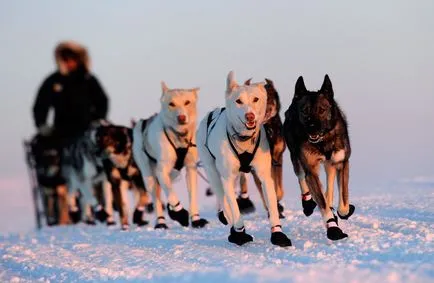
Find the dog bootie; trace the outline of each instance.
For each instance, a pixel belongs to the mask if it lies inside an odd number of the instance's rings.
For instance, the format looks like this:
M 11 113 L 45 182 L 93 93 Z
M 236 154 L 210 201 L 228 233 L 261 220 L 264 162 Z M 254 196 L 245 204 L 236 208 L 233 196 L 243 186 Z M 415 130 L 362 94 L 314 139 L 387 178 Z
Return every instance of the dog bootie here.
M 192 219 L 191 223 L 193 228 L 202 228 L 208 224 L 209 223 L 206 219 L 200 218 L 201 217 L 197 214 L 195 215 L 193 215 L 191 221 Z
M 327 230 L 327 238 L 333 241 L 340 240 L 348 237 L 349 236 L 345 233 L 339 228 L 337 223 L 335 219 L 334 218 L 330 218 L 327 222 L 326 224 Z
M 310 192 L 306 192 L 308 193 L 302 194 L 302 201 L 303 213 L 308 217 L 313 214 L 314 210 L 315 209 L 317 205 L 312 198 Z
M 148 204 L 144 207 L 146 207 L 146 211 L 149 213 L 153 213 L 154 211 L 154 205 L 152 202 Z
M 133 214 L 133 223 L 140 227 L 143 226 L 148 225 L 149 223 L 149 222 L 143 219 L 144 211 L 145 208 L 143 207 L 138 207 L 140 208 L 136 208 Z
M 76 224 L 81 221 L 81 211 L 77 210 L 71 210 L 70 212 L 69 210 L 69 215 L 70 219 L 73 224 Z
M 352 216 L 355 210 L 355 206 L 351 204 L 349 206 L 349 211 L 347 215 L 344 215 L 346 216 L 340 214 L 338 210 L 337 212 L 337 216 L 338 215 L 340 219 L 344 220 L 348 220 L 350 216 Z
M 129 229 L 129 224 L 122 224 L 121 227 L 121 231 L 128 231 Z
M 213 190 L 212 192 L 211 188 L 207 188 L 206 191 L 206 196 L 209 197 L 214 195 Z
M 223 212 L 223 210 L 222 210 L 218 212 L 217 215 L 219 220 L 223 225 L 227 225 L 228 223 L 228 222 Z
M 179 201 L 175 206 L 172 207 L 171 205 L 167 204 L 168 213 L 170 218 L 175 221 L 176 221 L 185 227 L 188 227 L 189 223 L 189 215 L 188 211 L 184 209 L 180 203 Z
M 229 234 L 228 241 L 230 242 L 238 245 L 241 246 L 249 242 L 251 242 L 253 241 L 253 237 L 245 232 L 245 228 L 243 226 L 241 229 L 237 229 L 237 231 L 233 226 L 230 231 L 230 236 Z
M 285 217 L 283 213 L 284 212 L 284 208 L 279 201 L 277 205 L 278 209 L 279 217 L 280 219 L 284 219 Z
M 154 228 L 157 229 L 168 229 L 168 227 L 165 223 L 165 217 L 163 216 L 161 216 L 157 218 L 157 223 Z
M 98 205 L 95 209 L 95 217 L 98 221 L 103 222 L 107 221 L 107 219 L 109 216 L 107 212 L 101 207 L 103 206 Z
M 237 198 L 237 202 L 239 207 L 240 212 L 243 214 L 247 214 L 252 213 L 255 211 L 255 207 L 253 203 L 248 196 L 244 196 L 244 198 L 242 195 Z
M 107 219 L 106 225 L 108 226 L 112 226 L 116 225 L 116 222 L 114 220 L 110 219 L 108 221 Z
M 271 242 L 272 244 L 277 246 L 284 247 L 292 246 L 292 242 L 291 241 L 281 230 L 281 226 L 280 225 L 276 225 L 278 226 L 273 227 L 271 235 Z

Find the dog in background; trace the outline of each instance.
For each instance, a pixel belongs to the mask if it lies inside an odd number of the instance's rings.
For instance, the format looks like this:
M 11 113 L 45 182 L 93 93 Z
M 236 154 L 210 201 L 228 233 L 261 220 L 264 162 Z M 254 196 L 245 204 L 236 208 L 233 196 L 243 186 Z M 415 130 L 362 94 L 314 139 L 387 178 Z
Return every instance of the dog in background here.
M 279 217 L 284 219 L 283 211 L 284 209 L 280 202 L 282 199 L 284 194 L 283 187 L 282 165 L 283 161 L 283 154 L 286 147 L 284 138 L 282 132 L 282 122 L 279 114 L 281 108 L 279 95 L 276 89 L 275 89 L 273 81 L 269 79 L 265 79 L 266 82 L 265 87 L 267 94 L 267 108 L 264 121 L 264 129 L 269 143 L 272 160 L 272 177 L 275 183 L 275 188 L 278 205 Z M 248 195 L 247 181 L 245 173 L 241 173 L 240 182 L 241 191 L 237 201 L 241 212 L 246 214 L 254 211 L 255 208 Z M 252 172 L 253 178 L 262 200 L 265 209 L 267 209 L 261 186 L 261 181 L 253 170 Z M 250 85 L 251 79 L 245 81 L 245 85 Z
M 238 85 L 234 78 L 233 72 L 230 72 L 227 78 L 226 97 L 226 108 L 217 109 L 211 112 L 201 121 L 197 134 L 198 148 L 203 166 L 207 174 L 212 188 L 216 194 L 221 209 L 218 214 L 221 223 L 231 225 L 230 234 L 228 238 L 229 242 L 241 245 L 254 240 L 252 236 L 246 233 L 244 226 L 244 221 L 240 213 L 236 198 L 235 187 L 240 172 L 248 173 L 254 170 L 261 181 L 261 186 L 266 199 L 271 227 L 271 243 L 280 246 L 290 246 L 291 242 L 282 231 L 278 212 L 274 181 L 271 175 L 271 157 L 269 145 L 262 123 L 264 122 L 267 102 L 267 93 L 263 83 L 256 83 L 249 85 Z
M 209 222 L 200 217 L 197 196 L 197 166 L 198 156 L 195 136 L 197 111 L 196 104 L 199 89 L 169 89 L 162 81 L 161 111 L 147 120 L 139 120 L 133 130 L 133 151 L 134 159 L 140 170 L 146 187 L 153 195 L 157 217 L 155 228 L 167 228 L 161 202 L 156 194 L 160 185 L 167 197 L 167 205 L 169 217 L 184 226 L 189 226 L 190 220 L 193 228 L 202 228 Z M 189 212 L 182 206 L 172 184 L 174 179 L 179 176 L 181 168 L 186 167 L 186 177 L 190 203 Z
M 327 237 L 331 240 L 339 240 L 348 237 L 339 227 L 337 218 L 333 212 L 333 204 L 334 182 L 337 177 L 339 192 L 339 202 L 337 214 L 342 219 L 347 219 L 354 213 L 354 206 L 349 204 L 348 184 L 349 180 L 349 160 L 351 153 L 351 149 L 347 126 L 346 118 L 335 100 L 331 81 L 326 74 L 320 91 L 308 91 L 305 86 L 303 77 L 299 77 L 295 86 L 295 93 L 291 104 L 285 114 L 284 134 L 290 153 L 294 171 L 298 178 L 302 195 L 302 205 L 305 216 L 311 215 L 318 204 L 323 220 L 327 229 Z M 326 198 L 324 195 L 319 177 L 320 163 L 324 163 L 327 179 L 327 185 Z

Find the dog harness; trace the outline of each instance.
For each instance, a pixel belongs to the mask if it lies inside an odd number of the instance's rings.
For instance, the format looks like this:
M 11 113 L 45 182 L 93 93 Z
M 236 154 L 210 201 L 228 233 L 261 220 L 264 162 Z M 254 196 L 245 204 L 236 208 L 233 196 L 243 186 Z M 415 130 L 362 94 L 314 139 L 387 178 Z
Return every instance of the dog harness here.
M 246 151 L 240 154 L 236 149 L 231 139 L 228 131 L 226 131 L 228 141 L 233 151 L 236 155 L 240 163 L 240 167 L 239 170 L 240 172 L 249 173 L 251 172 L 251 165 L 250 165 L 253 160 L 258 148 L 260 144 L 261 135 L 261 131 L 259 132 L 255 147 L 252 153 L 250 153 Z M 216 123 L 214 123 L 210 130 L 209 128 L 213 120 L 212 118 L 214 111 L 208 115 L 207 124 L 207 130 L 208 134 L 206 138 L 206 141 L 205 146 L 214 160 L 216 158 L 214 155 L 210 150 L 208 144 L 208 138 Z M 225 110 L 225 108 L 221 108 L 219 115 L 217 118 L 217 120 L 219 119 L 221 115 Z
M 188 143 L 187 147 L 176 147 L 172 140 L 170 138 L 166 130 L 166 128 L 163 128 L 164 133 L 167 139 L 176 153 L 177 157 L 174 167 L 174 169 L 178 170 L 179 172 L 184 166 L 184 161 L 190 147 L 196 147 L 196 145 L 191 142 L 191 139 Z M 152 157 L 148 151 L 147 151 L 145 146 L 143 146 L 143 149 L 145 153 L 148 157 L 154 164 L 158 161 L 153 157 Z M 142 124 L 142 132 L 144 131 L 148 122 L 148 120 L 144 120 Z

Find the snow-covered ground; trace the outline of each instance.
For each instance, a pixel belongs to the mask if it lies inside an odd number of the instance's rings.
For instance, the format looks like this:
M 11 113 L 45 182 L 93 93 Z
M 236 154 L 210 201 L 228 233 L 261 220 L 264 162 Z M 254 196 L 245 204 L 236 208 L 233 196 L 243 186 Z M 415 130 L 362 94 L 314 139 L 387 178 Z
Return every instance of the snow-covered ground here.
M 356 213 L 349 221 L 340 223 L 350 238 L 341 242 L 333 243 L 326 240 L 324 229 L 317 211 L 311 218 L 306 218 L 302 213 L 296 189 L 287 190 L 284 229 L 293 241 L 294 247 L 285 249 L 272 246 L 269 241 L 268 221 L 255 192 L 254 196 L 257 206 L 257 212 L 246 217 L 246 228 L 255 238 L 254 242 L 241 247 L 235 246 L 227 242 L 228 228 L 219 224 L 214 214 L 214 198 L 202 198 L 203 215 L 211 220 L 211 226 L 202 230 L 181 227 L 172 222 L 168 223 L 171 229 L 166 231 L 155 231 L 150 228 L 133 228 L 128 232 L 122 232 L 117 228 L 108 230 L 105 226 L 88 227 L 84 225 L 50 228 L 35 232 L 0 236 L 0 282 L 77 282 L 113 280 L 117 281 L 188 282 L 309 282 L 324 280 L 328 282 L 434 282 L 434 183 L 408 182 L 370 191 L 354 192 L 350 201 L 356 205 Z

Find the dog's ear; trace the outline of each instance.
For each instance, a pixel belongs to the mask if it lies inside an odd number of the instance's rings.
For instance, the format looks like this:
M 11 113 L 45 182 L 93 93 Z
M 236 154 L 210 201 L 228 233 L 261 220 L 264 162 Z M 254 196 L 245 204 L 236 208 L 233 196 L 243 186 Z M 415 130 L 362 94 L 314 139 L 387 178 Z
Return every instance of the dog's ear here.
M 230 71 L 227 77 L 227 83 L 226 92 L 226 96 L 227 96 L 231 93 L 234 88 L 238 87 L 238 85 L 234 78 L 234 72 L 232 71 Z
M 265 78 L 266 83 L 273 87 L 274 89 L 274 82 L 271 80 L 267 78 Z
M 249 86 L 251 85 L 251 82 L 252 78 L 250 78 L 244 82 L 244 85 Z
M 328 75 L 326 73 L 324 80 L 324 81 L 321 87 L 320 92 L 332 98 L 334 94 L 332 84 L 330 79 Z
M 305 86 L 304 80 L 302 76 L 300 76 L 297 80 L 295 87 L 295 90 L 294 99 L 298 99 L 299 98 L 308 92 Z
M 161 83 L 162 93 L 164 94 L 169 91 L 169 89 L 164 81 L 161 81 Z
M 200 91 L 200 88 L 198 87 L 194 88 L 189 90 L 194 93 L 195 99 L 197 99 L 199 91 Z
M 137 123 L 135 119 L 133 118 L 132 117 L 130 121 L 131 127 L 135 127 L 136 123 Z

